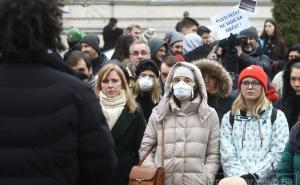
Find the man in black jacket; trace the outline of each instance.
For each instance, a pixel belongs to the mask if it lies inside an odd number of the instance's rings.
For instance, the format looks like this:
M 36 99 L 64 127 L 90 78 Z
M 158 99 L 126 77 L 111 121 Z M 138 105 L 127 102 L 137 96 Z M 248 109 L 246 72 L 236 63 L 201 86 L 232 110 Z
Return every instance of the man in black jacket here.
M 123 29 L 117 27 L 117 19 L 113 18 L 110 18 L 109 21 L 108 25 L 106 25 L 103 29 L 103 36 L 104 44 L 102 52 L 103 50 L 103 52 L 114 48 L 116 44 L 117 40 L 119 37 L 119 36 L 123 34 Z
M 97 75 L 100 70 L 108 61 L 107 57 L 102 53 L 101 54 L 99 43 L 100 45 L 100 40 L 98 36 L 95 34 L 87 34 L 86 36 L 81 39 L 80 44 L 81 51 L 88 54 L 92 60 L 92 63 L 93 75 Z
M 231 34 L 229 38 L 224 49 L 226 50 L 225 57 L 223 61 L 223 64 L 226 70 L 230 73 L 233 80 L 233 88 L 237 90 L 237 82 L 238 76 L 241 71 L 247 67 L 251 65 L 258 65 L 262 67 L 267 74 L 269 74 L 271 68 L 270 65 L 270 61 L 269 57 L 263 54 L 262 50 L 259 46 L 258 34 L 256 29 L 253 27 L 244 30 L 240 32 L 239 36 L 233 35 Z
M 72 71 L 61 61 L 56 60 L 54 54 L 49 54 L 48 50 L 59 51 L 63 48 L 60 40 L 62 13 L 60 0 L 0 0 L 0 21 L 1 25 L 0 34 L 0 124 L 0 184 L 7 185 L 88 185 L 111 184 L 116 170 L 117 158 L 112 138 L 98 102 L 93 92 L 79 80 L 72 75 Z

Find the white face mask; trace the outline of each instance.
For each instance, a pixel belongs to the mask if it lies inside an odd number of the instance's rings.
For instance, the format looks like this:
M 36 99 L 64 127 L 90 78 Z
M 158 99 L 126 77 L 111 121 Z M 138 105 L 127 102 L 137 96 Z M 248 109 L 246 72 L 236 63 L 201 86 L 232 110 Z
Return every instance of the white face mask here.
M 189 98 L 193 98 L 193 86 L 191 86 L 184 82 L 185 81 L 181 81 L 179 82 L 173 86 L 174 94 L 176 98 L 182 101 L 183 100 L 187 100 Z
M 151 92 L 153 87 L 153 79 L 147 76 L 143 77 L 139 77 L 139 86 L 141 91 L 144 92 Z

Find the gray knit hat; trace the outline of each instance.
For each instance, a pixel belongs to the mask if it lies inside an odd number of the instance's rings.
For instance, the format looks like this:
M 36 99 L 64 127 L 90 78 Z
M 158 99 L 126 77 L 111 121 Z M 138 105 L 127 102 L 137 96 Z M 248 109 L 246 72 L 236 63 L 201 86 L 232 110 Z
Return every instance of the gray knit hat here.
M 155 37 L 156 38 L 152 38 L 148 40 L 148 45 L 150 49 L 151 55 L 153 57 L 155 56 L 159 48 L 163 45 L 165 45 L 167 48 L 167 44 L 163 39 Z
M 169 44 L 170 46 L 175 43 L 179 41 L 183 41 L 184 36 L 180 33 L 178 32 L 174 32 L 171 37 L 171 39 Z
M 86 36 L 81 39 L 80 44 L 82 43 L 86 43 L 87 44 L 96 50 L 97 53 L 100 53 L 100 41 L 99 37 L 95 34 L 87 34 Z
M 251 37 L 255 38 L 256 41 L 258 41 L 258 33 L 255 27 L 251 26 L 251 27 L 246 29 L 242 31 L 241 31 L 239 35 L 242 36 Z

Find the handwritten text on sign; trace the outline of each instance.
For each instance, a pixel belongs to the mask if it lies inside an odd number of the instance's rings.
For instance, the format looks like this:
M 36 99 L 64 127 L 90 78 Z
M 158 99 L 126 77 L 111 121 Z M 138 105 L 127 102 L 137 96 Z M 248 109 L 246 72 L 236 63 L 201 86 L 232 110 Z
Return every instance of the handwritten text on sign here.
M 218 35 L 218 38 L 221 39 L 227 38 L 230 34 L 231 33 L 235 34 L 240 32 L 241 31 L 250 27 L 251 25 L 247 16 L 238 6 L 232 7 L 234 8 L 229 9 L 211 17 L 211 20 L 216 31 Z

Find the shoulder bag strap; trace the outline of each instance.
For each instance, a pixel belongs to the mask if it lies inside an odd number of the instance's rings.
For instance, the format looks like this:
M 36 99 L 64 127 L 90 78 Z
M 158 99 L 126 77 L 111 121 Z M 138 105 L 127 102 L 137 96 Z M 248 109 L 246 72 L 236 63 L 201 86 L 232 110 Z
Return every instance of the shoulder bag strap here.
M 162 127 L 162 139 L 161 137 L 162 141 L 161 152 L 162 168 L 164 165 L 164 122 L 163 120 Z M 141 165 L 147 157 L 152 151 L 156 145 L 155 143 L 154 145 L 152 145 L 145 155 L 143 157 L 138 164 L 138 166 L 142 166 Z
M 156 145 L 155 143 L 154 145 L 152 145 L 145 155 L 143 157 L 138 164 L 138 166 L 142 166 L 141 165 L 147 157 L 152 151 Z
M 161 157 L 162 167 L 164 167 L 164 154 L 165 150 L 164 145 L 164 121 L 163 119 L 162 126 L 162 135 L 161 150 Z

